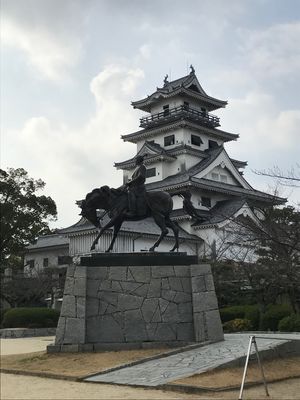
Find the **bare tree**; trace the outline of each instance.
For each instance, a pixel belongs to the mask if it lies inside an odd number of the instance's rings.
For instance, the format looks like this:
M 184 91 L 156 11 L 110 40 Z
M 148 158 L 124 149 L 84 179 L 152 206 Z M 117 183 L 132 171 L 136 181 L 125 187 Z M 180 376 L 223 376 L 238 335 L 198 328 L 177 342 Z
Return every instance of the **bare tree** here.
M 300 291 L 300 212 L 291 206 L 281 208 L 271 208 L 265 211 L 263 221 L 255 222 L 248 217 L 240 216 L 229 223 L 226 227 L 218 233 L 217 238 L 211 247 L 212 261 L 218 296 L 222 298 L 224 289 L 227 294 L 227 302 L 230 286 L 233 290 L 232 295 L 235 302 L 238 291 L 237 286 L 240 285 L 240 300 L 244 300 L 243 293 L 252 294 L 252 299 L 259 303 L 261 314 L 264 313 L 268 304 L 275 303 L 280 295 L 288 296 L 294 311 L 299 311 Z M 221 266 L 226 266 L 223 272 Z
M 265 170 L 255 170 L 253 171 L 255 174 L 274 178 L 277 178 L 280 185 L 285 186 L 299 188 L 300 186 L 300 164 L 296 163 L 296 167 L 291 167 L 291 169 L 285 172 L 281 172 L 283 171 L 277 166 L 275 166 L 271 169 Z

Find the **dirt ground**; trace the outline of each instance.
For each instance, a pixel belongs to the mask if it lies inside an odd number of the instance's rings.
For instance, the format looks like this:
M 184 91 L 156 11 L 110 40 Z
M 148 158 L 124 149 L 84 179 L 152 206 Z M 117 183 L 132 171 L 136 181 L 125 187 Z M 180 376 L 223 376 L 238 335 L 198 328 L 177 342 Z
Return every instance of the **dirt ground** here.
M 0 339 L 1 349 L 1 369 L 6 369 L 23 372 L 24 371 L 58 375 L 78 378 L 118 366 L 166 352 L 173 350 L 169 348 L 145 349 L 137 350 L 116 351 L 96 353 L 66 353 L 46 354 L 46 346 L 54 341 L 54 337 L 36 337 L 34 338 L 6 339 Z
M 170 349 L 145 349 L 141 350 L 132 350 L 97 353 L 64 353 L 48 354 L 45 352 L 36 352 L 27 354 L 7 355 L 1 357 L 1 369 L 6 369 L 18 371 L 25 371 L 53 374 L 78 378 L 89 375 L 124 364 L 150 357 L 166 351 L 170 351 Z
M 141 350 L 136 350 L 116 351 L 97 353 L 65 353 L 47 354 L 45 351 L 26 354 L 16 354 L 6 355 L 1 357 L 1 370 L 26 371 L 47 374 L 51 377 L 52 374 L 68 377 L 79 378 L 128 363 L 150 357 L 163 352 L 170 351 L 170 349 L 146 349 Z M 243 367 L 237 367 L 233 368 L 226 368 L 204 373 L 171 382 L 176 384 L 209 388 L 215 388 L 228 387 L 240 385 L 241 379 L 243 372 Z M 291 357 L 287 358 L 265 361 L 263 363 L 264 370 L 267 380 L 271 381 L 293 377 L 300 377 L 300 357 Z M 254 359 L 249 365 L 247 376 L 247 382 L 259 382 L 262 378 L 256 361 Z
M 188 394 L 169 392 L 158 390 L 148 390 L 123 386 L 65 381 L 61 380 L 6 374 L 1 374 L 1 400 L 75 400 L 79 399 L 84 400 L 90 400 L 94 399 L 103 400 L 154 400 L 177 399 L 188 400 L 192 399 L 207 400 L 237 400 L 239 391 L 233 391 L 220 393 L 204 394 Z M 243 400 L 265 400 L 266 398 L 270 400 L 300 400 L 300 379 L 287 380 L 287 381 L 270 384 L 269 387 L 270 397 L 266 397 L 262 386 L 245 389 Z
M 46 354 L 45 348 L 53 338 L 8 339 L 1 339 L 1 368 L 12 369 L 21 373 L 25 371 L 36 373 L 54 374 L 69 377 L 80 377 L 98 372 L 102 370 L 150 356 L 171 349 L 156 349 L 95 353 L 74 353 Z M 39 399 L 43 400 L 96 399 L 120 399 L 124 400 L 131 399 L 162 399 L 197 399 L 205 400 L 238 399 L 239 390 L 220 392 L 208 392 L 197 394 L 189 394 L 158 390 L 137 388 L 113 385 L 76 382 L 31 376 L 8 374 L 2 373 L 1 378 L 1 400 L 31 400 Z M 202 386 L 208 388 L 224 386 L 240 385 L 243 368 L 227 368 L 175 381 L 179 385 Z M 293 357 L 286 359 L 280 359 L 263 363 L 267 379 L 276 379 L 300 375 L 300 357 Z M 296 378 L 268 384 L 270 395 L 269 399 L 292 400 L 300 400 L 300 379 Z M 254 387 L 245 388 L 243 399 L 249 400 L 267 399 L 262 384 Z M 247 382 L 260 378 L 256 364 L 252 362 L 249 368 L 249 373 L 247 377 Z
M 240 386 L 243 373 L 243 367 L 235 367 L 233 368 L 224 368 L 213 371 L 195 375 L 174 381 L 171 384 L 176 384 L 194 386 L 214 389 L 223 387 Z M 300 356 L 296 357 L 292 357 L 273 360 L 263 361 L 263 368 L 267 381 L 270 381 L 295 377 L 300 377 Z M 253 360 L 249 365 L 246 380 L 246 382 L 261 382 L 261 373 L 256 360 Z M 299 393 L 299 400 L 300 398 L 300 391 Z

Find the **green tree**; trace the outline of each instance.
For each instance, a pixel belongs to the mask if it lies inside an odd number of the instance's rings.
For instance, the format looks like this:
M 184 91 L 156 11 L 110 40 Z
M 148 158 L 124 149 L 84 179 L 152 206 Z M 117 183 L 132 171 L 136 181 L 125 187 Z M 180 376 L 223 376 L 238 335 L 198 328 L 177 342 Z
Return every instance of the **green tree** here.
M 1 251 L 0 266 L 2 271 L 7 267 L 13 267 L 20 263 L 20 257 L 24 250 L 25 246 L 35 241 L 39 235 L 49 233 L 49 222 L 56 219 L 57 212 L 54 200 L 50 197 L 36 194 L 45 187 L 45 183 L 40 179 L 36 180 L 29 177 L 27 172 L 22 168 L 8 168 L 7 171 L 0 169 L 0 184 L 1 228 L 0 251 Z

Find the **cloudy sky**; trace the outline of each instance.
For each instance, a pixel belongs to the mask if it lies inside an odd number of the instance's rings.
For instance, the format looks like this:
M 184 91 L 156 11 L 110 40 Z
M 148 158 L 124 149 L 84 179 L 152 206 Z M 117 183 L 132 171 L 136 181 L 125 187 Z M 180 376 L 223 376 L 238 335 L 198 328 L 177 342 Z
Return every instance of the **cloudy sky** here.
M 120 136 L 137 130 L 141 113 L 130 106 L 130 101 L 142 98 L 162 85 L 165 74 L 175 80 L 189 72 L 187 66 L 192 63 L 201 84 L 209 95 L 228 101 L 227 109 L 215 112 L 221 119 L 222 129 L 240 134 L 240 139 L 227 145 L 226 149 L 232 157 L 248 161 L 246 177 L 255 188 L 262 190 L 272 190 L 272 180 L 255 175 L 252 171 L 278 167 L 286 171 L 299 162 L 300 144 L 300 0 L 191 0 L 187 2 L 175 0 L 1 0 L 1 102 L 2 116 L 1 121 L 2 167 L 24 167 L 33 178 L 41 178 L 47 183 L 45 193 L 56 201 L 59 214 L 55 226 L 62 227 L 76 223 L 78 210 L 74 202 L 93 188 L 105 184 L 120 186 L 123 172 L 114 170 L 113 163 L 134 156 L 135 145 L 121 142 Z M 299 189 L 281 189 L 280 195 L 289 197 L 292 205 L 299 199 Z

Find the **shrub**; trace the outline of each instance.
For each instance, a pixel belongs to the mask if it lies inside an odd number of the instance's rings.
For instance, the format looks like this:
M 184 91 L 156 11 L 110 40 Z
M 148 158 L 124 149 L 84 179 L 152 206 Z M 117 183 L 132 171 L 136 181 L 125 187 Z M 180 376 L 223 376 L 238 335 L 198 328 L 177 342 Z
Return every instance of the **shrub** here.
M 270 305 L 265 313 L 263 314 L 261 323 L 262 323 L 261 329 L 264 330 L 268 330 L 275 331 L 278 329 L 278 325 L 279 321 L 285 317 L 290 316 L 292 313 L 292 307 L 287 304 L 284 304 L 280 305 Z
M 284 332 L 300 332 L 300 315 L 296 314 L 292 314 L 292 315 L 285 317 L 282 319 L 280 321 L 278 325 L 278 330 Z
M 259 321 L 259 310 L 257 305 L 239 305 L 237 306 L 233 306 L 224 308 L 220 310 L 220 313 L 221 319 L 223 323 L 234 320 L 235 319 L 247 319 L 251 321 L 252 329 L 258 329 Z
M 0 308 L 0 325 L 2 328 L 2 324 L 5 313 L 10 309 L 5 308 L 7 309 L 3 308 Z
M 56 327 L 58 321 L 59 315 L 59 311 L 47 308 L 12 308 L 7 311 L 4 316 L 2 324 L 4 328 L 18 328 L 16 327 L 28 328 Z
M 238 318 L 233 320 L 225 322 L 223 325 L 224 332 L 230 333 L 231 332 L 236 332 L 247 331 L 252 329 L 251 321 L 247 319 L 242 319 Z
M 245 309 L 245 313 L 244 318 L 249 320 L 251 321 L 252 329 L 254 330 L 258 330 L 259 328 L 260 314 L 258 306 L 254 305 L 250 305 L 252 306 L 246 306 Z
M 243 318 L 245 314 L 245 309 L 244 311 L 245 306 L 239 305 L 235 306 L 233 306 L 227 307 L 220 309 L 220 313 L 221 319 L 223 323 L 234 320 L 235 319 L 239 319 Z

